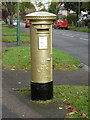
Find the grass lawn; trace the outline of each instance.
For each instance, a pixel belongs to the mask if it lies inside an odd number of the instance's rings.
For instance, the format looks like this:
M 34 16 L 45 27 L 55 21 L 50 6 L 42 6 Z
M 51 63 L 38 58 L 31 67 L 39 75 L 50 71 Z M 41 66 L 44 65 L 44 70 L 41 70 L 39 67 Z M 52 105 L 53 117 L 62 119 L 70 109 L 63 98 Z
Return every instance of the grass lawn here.
M 4 42 L 16 42 L 17 40 L 17 28 L 9 28 L 8 25 L 4 24 L 2 26 L 2 37 L 3 35 L 2 40 Z M 30 42 L 30 36 L 25 33 L 21 31 L 20 32 L 20 42 Z
M 58 86 L 54 86 L 54 95 L 53 99 L 45 101 L 37 101 L 38 104 L 45 104 L 56 103 L 60 104 L 61 103 L 65 103 L 65 107 L 64 108 L 62 107 L 57 108 L 59 109 L 67 109 L 68 111 L 67 115 L 66 116 L 66 117 L 71 118 L 89 118 L 88 115 L 88 104 L 89 100 L 88 95 L 88 86 L 78 86 L 74 85 L 76 86 L 72 85 L 56 85 Z M 30 88 L 18 88 L 14 90 L 16 91 L 20 91 L 20 93 L 19 93 L 22 97 L 25 96 L 29 96 L 30 94 Z
M 90 32 L 90 29 L 82 27 L 69 27 L 69 30 L 73 30 L 86 32 Z
M 30 55 L 30 47 L 10 47 L 12 48 L 7 48 L 3 51 L 2 55 L 3 54 L 2 58 L 3 64 L 4 69 L 9 69 L 14 70 L 18 69 L 21 70 L 19 69 L 26 70 L 31 70 L 31 66 L 30 61 L 31 60 Z M 79 69 L 78 65 L 80 64 L 80 61 L 77 59 L 57 49 L 53 48 L 53 66 L 54 70 L 61 70 L 65 71 L 70 70 L 75 70 Z
M 2 39 L 3 42 L 17 42 L 17 36 L 13 35 L 14 36 L 9 35 L 11 36 L 7 35 L 9 36 L 3 36 Z M 28 42 L 29 44 L 30 40 L 30 36 L 25 35 L 25 36 L 20 35 L 20 42 Z

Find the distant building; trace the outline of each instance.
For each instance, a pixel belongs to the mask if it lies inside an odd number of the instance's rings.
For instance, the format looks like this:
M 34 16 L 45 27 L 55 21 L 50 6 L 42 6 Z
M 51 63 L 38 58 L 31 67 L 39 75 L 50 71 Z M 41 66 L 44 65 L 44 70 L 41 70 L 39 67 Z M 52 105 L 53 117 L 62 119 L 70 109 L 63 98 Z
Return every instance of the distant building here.
M 61 17 L 66 16 L 71 14 L 75 14 L 77 13 L 71 10 L 67 11 L 64 6 L 64 4 L 60 5 L 59 4 L 59 9 L 58 16 Z
M 67 10 L 63 9 L 64 10 L 60 9 L 58 13 L 59 18 L 60 17 L 63 16 L 67 16 Z

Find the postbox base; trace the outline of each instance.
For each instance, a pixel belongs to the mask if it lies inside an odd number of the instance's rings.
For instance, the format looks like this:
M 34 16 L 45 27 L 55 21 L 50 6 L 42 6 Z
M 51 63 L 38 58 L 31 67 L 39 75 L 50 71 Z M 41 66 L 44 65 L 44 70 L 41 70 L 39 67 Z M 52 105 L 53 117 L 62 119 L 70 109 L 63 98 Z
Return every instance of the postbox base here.
M 48 100 L 53 98 L 53 80 L 52 82 L 44 83 L 37 83 L 31 82 L 31 99 L 34 100 L 45 100 L 43 101 Z

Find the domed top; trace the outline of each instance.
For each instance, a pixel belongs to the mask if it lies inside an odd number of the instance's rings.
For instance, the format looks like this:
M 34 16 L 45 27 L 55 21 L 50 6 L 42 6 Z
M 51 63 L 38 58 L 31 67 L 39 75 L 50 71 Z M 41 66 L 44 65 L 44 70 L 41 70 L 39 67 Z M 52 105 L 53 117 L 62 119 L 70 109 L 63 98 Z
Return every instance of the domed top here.
M 35 19 L 56 19 L 56 15 L 48 12 L 39 11 L 41 12 L 34 12 L 26 15 L 27 20 L 28 19 L 32 19 L 30 20 Z

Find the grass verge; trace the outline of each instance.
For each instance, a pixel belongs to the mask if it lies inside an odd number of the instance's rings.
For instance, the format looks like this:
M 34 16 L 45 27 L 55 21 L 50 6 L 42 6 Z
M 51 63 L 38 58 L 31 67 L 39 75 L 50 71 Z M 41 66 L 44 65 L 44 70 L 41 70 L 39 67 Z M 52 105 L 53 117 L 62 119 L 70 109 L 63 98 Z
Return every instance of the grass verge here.
M 2 37 L 3 35 L 2 40 L 4 42 L 16 42 L 17 40 L 17 28 L 9 28 L 9 26 L 5 24 L 3 24 L 2 27 Z M 25 33 L 21 31 L 20 32 L 20 42 L 30 42 L 30 36 Z
M 67 29 L 72 30 L 85 32 L 90 32 L 90 29 L 82 27 L 70 27 Z
M 66 116 L 68 118 L 88 118 L 88 101 L 89 103 L 88 96 L 88 86 L 78 86 L 74 85 L 76 86 L 72 85 L 56 85 L 58 86 L 54 86 L 54 95 L 53 99 L 45 101 L 37 101 L 38 104 L 42 104 L 55 103 L 62 103 L 66 104 L 65 108 L 63 108 L 68 110 L 68 112 Z M 25 97 L 30 95 L 30 89 L 28 88 L 20 88 L 22 89 L 18 88 L 20 89 L 16 89 L 16 91 L 20 91 L 20 95 L 22 96 L 26 96 Z M 60 107 L 60 108 L 57 109 L 64 109 Z
M 3 51 L 2 56 L 3 65 L 4 69 L 17 70 L 15 69 L 24 70 L 31 70 L 31 64 L 30 60 L 31 62 L 30 51 L 30 47 L 10 47 L 12 48 L 7 48 Z M 80 69 L 79 68 L 80 61 L 77 59 L 57 49 L 53 48 L 53 69 L 56 70 L 61 70 L 65 71 L 74 70 Z

